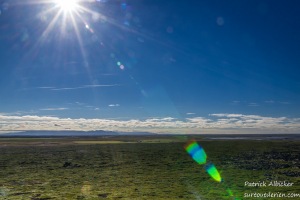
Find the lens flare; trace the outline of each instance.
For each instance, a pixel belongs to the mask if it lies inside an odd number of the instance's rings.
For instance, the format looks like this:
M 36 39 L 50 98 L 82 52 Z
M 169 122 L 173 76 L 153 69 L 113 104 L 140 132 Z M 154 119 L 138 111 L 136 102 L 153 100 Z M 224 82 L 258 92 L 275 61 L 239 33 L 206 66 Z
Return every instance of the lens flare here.
M 76 9 L 78 6 L 78 0 L 55 0 L 55 2 L 61 9 L 62 10 L 65 12 L 70 12 L 76 10 Z
M 205 152 L 203 148 L 199 145 L 198 144 L 196 141 L 192 141 L 186 145 L 185 148 L 186 150 L 195 161 L 199 164 L 204 164 L 206 163 L 206 159 L 207 157 Z
M 193 140 L 189 142 L 188 142 L 184 147 L 187 152 L 197 163 L 201 165 L 203 164 L 204 166 L 205 171 L 216 181 L 224 184 L 224 180 L 222 179 L 220 174 L 215 166 L 215 165 L 210 162 L 207 162 L 207 156 L 203 148 L 194 140 Z M 226 190 L 228 194 L 230 197 L 234 197 L 234 200 L 238 200 L 240 199 L 233 196 L 233 192 L 228 188 Z
M 220 182 L 222 181 L 221 177 L 218 171 L 214 165 L 213 164 L 209 164 L 205 166 L 205 168 L 207 172 L 215 181 Z
M 207 163 L 207 156 L 203 148 L 195 141 L 189 141 L 184 148 L 189 154 L 198 164 L 206 164 L 206 165 L 204 167 L 207 172 L 212 178 L 218 182 L 221 182 L 222 180 L 222 179 L 218 171 L 214 165 L 210 163 L 208 164 L 205 163 Z

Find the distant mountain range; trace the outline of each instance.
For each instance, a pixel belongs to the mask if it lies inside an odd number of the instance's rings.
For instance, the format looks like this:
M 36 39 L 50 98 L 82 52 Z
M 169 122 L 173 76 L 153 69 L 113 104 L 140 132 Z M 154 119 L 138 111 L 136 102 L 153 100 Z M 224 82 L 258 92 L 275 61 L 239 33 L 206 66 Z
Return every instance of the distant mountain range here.
M 155 133 L 145 132 L 122 132 L 108 131 L 98 130 L 96 131 L 29 131 L 15 132 L 0 134 L 0 137 L 48 137 L 65 137 L 70 136 L 68 137 L 88 136 L 111 136 L 130 135 L 156 135 Z

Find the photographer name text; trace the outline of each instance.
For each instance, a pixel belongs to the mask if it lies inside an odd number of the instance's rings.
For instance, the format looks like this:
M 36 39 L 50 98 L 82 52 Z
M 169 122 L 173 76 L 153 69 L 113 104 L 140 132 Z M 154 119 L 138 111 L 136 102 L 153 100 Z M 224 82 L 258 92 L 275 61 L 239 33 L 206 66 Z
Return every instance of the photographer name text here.
M 289 187 L 293 186 L 294 183 L 286 181 L 263 181 L 253 182 L 245 181 L 244 186 L 249 187 Z

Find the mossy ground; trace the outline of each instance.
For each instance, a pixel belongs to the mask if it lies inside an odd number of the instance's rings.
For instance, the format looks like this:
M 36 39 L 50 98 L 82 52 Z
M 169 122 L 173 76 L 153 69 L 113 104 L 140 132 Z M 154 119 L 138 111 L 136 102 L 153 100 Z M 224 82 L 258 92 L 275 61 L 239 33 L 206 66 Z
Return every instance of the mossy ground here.
M 155 199 L 234 199 L 228 192 L 229 188 L 234 196 L 243 199 L 244 192 L 281 192 L 286 193 L 291 192 L 300 193 L 300 158 L 300 141 L 248 141 L 244 140 L 234 141 L 201 141 L 200 143 L 206 151 L 209 161 L 213 162 L 220 172 L 224 182 L 220 183 L 213 181 L 206 173 L 202 166 L 197 165 L 184 150 L 185 141 L 180 141 L 176 138 L 148 138 L 148 141 L 132 137 L 127 139 L 122 138 L 106 139 L 96 138 L 87 140 L 78 138 L 72 139 L 34 139 L 16 140 L 12 139 L 0 140 L 0 199 L 29 199 L 33 200 L 46 199 Z M 273 180 L 293 182 L 293 187 L 245 187 L 245 181 L 253 182 Z

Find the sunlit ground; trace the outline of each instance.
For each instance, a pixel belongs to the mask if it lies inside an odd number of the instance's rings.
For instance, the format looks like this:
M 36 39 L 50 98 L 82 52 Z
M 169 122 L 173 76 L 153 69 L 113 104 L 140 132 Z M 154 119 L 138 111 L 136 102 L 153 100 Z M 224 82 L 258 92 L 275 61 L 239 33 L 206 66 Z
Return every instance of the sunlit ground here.
M 132 137 L 124 137 L 109 139 L 43 139 L 26 139 L 22 140 L 6 139 L 1 139 L 0 158 L 0 198 L 9 199 L 123 199 L 231 199 L 242 197 L 245 192 L 295 192 L 300 191 L 300 179 L 299 160 L 300 146 L 298 141 L 202 141 L 201 145 L 205 148 L 209 160 L 216 165 L 222 177 L 225 181 L 221 183 L 216 182 L 208 176 L 203 168 L 193 161 L 183 148 L 185 142 L 181 142 L 176 138 L 150 138 L 144 139 Z M 282 180 L 293 182 L 295 186 L 288 188 L 283 187 L 253 188 L 244 186 L 244 181 L 259 181 Z

